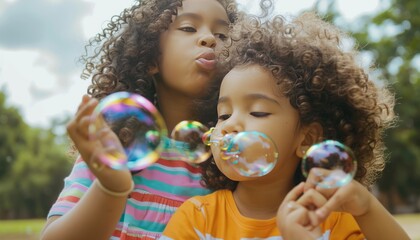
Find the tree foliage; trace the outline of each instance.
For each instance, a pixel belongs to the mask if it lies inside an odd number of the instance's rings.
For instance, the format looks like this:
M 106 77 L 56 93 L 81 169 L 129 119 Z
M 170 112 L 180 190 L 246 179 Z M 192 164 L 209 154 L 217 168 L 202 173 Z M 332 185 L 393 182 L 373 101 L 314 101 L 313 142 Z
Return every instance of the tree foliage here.
M 45 217 L 51 205 L 57 197 L 59 192 L 63 186 L 63 178 L 69 173 L 72 163 L 70 159 L 66 154 L 66 145 L 62 143 L 57 143 L 57 136 L 50 130 L 29 127 L 23 120 L 16 108 L 6 106 L 6 95 L 0 91 L 0 204 L 0 218 L 18 218 Z
M 378 182 L 379 190 L 389 195 L 387 206 L 392 213 L 395 209 L 392 195 L 397 194 L 407 202 L 415 207 L 415 211 L 419 211 L 418 200 L 420 196 L 420 107 L 420 76 L 419 72 L 420 64 L 420 9 L 416 0 L 383 0 L 380 5 L 389 7 L 370 16 L 363 16 L 351 23 L 344 22 L 335 7 L 334 1 L 328 1 L 327 8 L 328 18 L 336 24 L 351 32 L 353 37 L 357 40 L 362 52 L 372 57 L 377 76 L 388 81 L 395 93 L 397 100 L 395 110 L 399 119 L 396 127 L 388 131 L 386 137 L 386 144 L 389 154 L 389 160 L 382 176 Z M 320 0 L 317 6 L 321 7 Z

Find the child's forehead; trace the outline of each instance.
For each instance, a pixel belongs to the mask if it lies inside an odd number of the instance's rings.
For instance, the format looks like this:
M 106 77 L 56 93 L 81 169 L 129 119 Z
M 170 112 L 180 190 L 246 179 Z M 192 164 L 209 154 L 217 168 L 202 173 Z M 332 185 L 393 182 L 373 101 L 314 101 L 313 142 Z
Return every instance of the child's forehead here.
M 245 65 L 240 65 L 236 66 L 229 71 L 224 78 L 222 84 L 225 80 L 234 79 L 239 83 L 237 84 L 241 84 L 241 79 L 244 81 L 248 79 L 253 79 L 252 83 L 256 84 L 257 85 L 263 85 L 268 82 L 275 82 L 275 79 L 271 72 L 263 66 L 256 64 L 247 64 Z
M 194 21 L 203 21 L 205 17 L 205 16 L 200 15 L 199 13 L 189 12 L 184 12 L 182 13 L 177 13 L 179 14 L 175 17 L 175 21 L 191 20 Z M 229 23 L 227 21 L 227 19 L 224 19 L 223 16 L 219 18 L 220 17 L 215 16 L 213 22 L 214 23 L 218 25 L 220 25 L 228 27 L 229 25 Z
M 221 22 L 225 22 L 227 24 L 229 22 L 226 10 L 222 5 L 222 4 L 215 0 L 184 0 L 181 7 L 178 8 L 176 19 L 188 18 L 193 19 L 200 19 L 204 18 L 209 17 L 221 20 Z
M 276 80 L 271 73 L 263 67 L 258 65 L 250 65 L 246 66 L 242 66 L 233 68 L 225 77 L 222 82 L 220 89 L 220 96 L 228 96 L 234 93 L 238 94 L 251 95 L 257 96 L 260 94 L 279 95 L 280 90 L 276 84 Z

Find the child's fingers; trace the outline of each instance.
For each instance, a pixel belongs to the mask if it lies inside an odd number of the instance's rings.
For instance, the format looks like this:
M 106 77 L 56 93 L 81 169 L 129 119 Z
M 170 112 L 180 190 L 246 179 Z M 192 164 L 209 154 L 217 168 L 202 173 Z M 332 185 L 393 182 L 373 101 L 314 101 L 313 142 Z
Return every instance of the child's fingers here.
M 89 99 L 89 101 L 85 103 L 82 104 L 79 109 L 76 115 L 76 121 L 80 120 L 78 119 L 80 118 L 87 115 L 91 115 L 94 109 L 98 104 L 98 100 L 93 98 L 91 99 Z
M 294 187 L 285 197 L 283 201 L 283 203 L 286 203 L 290 201 L 294 201 L 298 199 L 303 192 L 304 183 L 302 181 L 301 183 Z
M 77 130 L 79 135 L 86 139 L 89 139 L 89 130 L 90 120 L 90 116 L 84 116 L 79 119 Z
M 303 227 L 305 227 L 309 225 L 310 224 L 310 220 L 308 216 L 308 210 L 302 206 L 298 204 L 293 204 L 293 207 L 290 207 L 291 211 L 288 217 L 288 221 L 292 222 L 290 223 L 295 223 Z M 290 205 L 292 204 L 287 204 Z
M 92 154 L 91 157 L 87 163 L 93 171 L 97 172 L 101 172 L 104 168 L 104 167 L 109 168 L 109 162 L 123 162 L 127 159 L 126 155 L 122 152 L 120 148 L 114 144 L 109 144 L 106 146 L 99 146 L 94 149 Z
M 322 194 L 317 191 L 313 189 L 310 189 L 304 193 L 297 201 L 297 203 L 301 205 L 306 207 L 309 210 L 313 210 L 317 209 L 326 204 L 327 200 Z
M 330 212 L 338 210 L 347 212 L 355 216 L 359 216 L 364 214 L 369 208 L 371 199 L 374 198 L 368 190 L 362 185 L 358 181 L 352 180 L 351 182 L 337 189 L 330 197 L 328 201 L 317 213 L 320 216 L 328 215 Z
M 106 147 L 110 147 L 115 148 L 115 150 L 122 152 L 124 152 L 124 149 L 121 143 L 119 138 L 117 136 L 111 129 L 108 125 L 103 125 L 105 126 L 101 129 L 99 131 L 97 137 L 98 135 L 98 140 L 100 141 L 102 146 Z
M 96 118 L 94 122 L 91 122 L 92 120 L 89 115 L 89 119 L 88 123 L 90 123 L 86 126 L 88 131 L 90 131 L 90 129 L 89 128 L 91 123 L 93 124 L 92 127 L 93 127 L 92 131 L 94 131 L 92 135 L 90 136 L 90 140 L 96 140 L 101 138 L 104 132 L 105 131 L 110 128 L 109 126 L 102 115 L 100 113 Z
M 309 225 L 308 229 L 311 230 L 315 229 L 317 227 L 321 224 L 321 221 L 318 215 L 313 211 L 308 211 Z
M 316 191 L 323 195 L 326 199 L 330 199 L 340 188 L 339 187 L 335 188 L 325 188 L 317 186 L 316 189 Z
M 87 103 L 91 98 L 89 95 L 85 94 L 82 96 L 82 103 Z
M 307 214 L 309 212 L 306 208 L 292 200 L 288 201 L 281 213 L 282 214 L 282 218 L 278 218 L 279 224 L 285 228 L 285 229 L 290 230 L 291 227 L 303 227 L 307 226 L 311 222 L 310 221 Z
M 87 138 L 88 136 L 88 129 L 90 118 L 91 115 L 95 107 L 97 106 L 98 102 L 96 99 L 90 99 L 85 105 L 81 105 L 75 117 L 71 120 L 67 126 L 67 129 L 70 136 L 73 140 L 75 140 L 74 138 L 80 137 Z
M 321 207 L 316 210 L 315 212 L 319 217 L 321 221 L 325 220 L 328 215 L 332 212 L 339 209 L 342 204 L 342 199 L 340 195 L 339 194 L 335 194 Z
M 88 95 L 86 94 L 85 94 L 82 96 L 82 99 L 80 103 L 77 108 L 77 113 L 82 107 L 83 106 L 92 98 Z
M 308 211 L 305 207 L 295 204 L 298 206 L 295 211 L 290 213 L 287 220 L 289 223 L 286 231 L 294 231 L 292 239 L 318 239 L 321 235 L 321 231 L 317 228 L 320 228 L 316 222 L 318 219 L 314 212 Z
M 321 182 L 326 174 L 328 174 L 328 170 L 314 167 L 310 170 L 307 178 L 305 182 L 304 190 L 305 192 L 309 190 L 309 189 L 313 189 L 316 188 L 317 184 Z
M 327 188 L 322 186 L 328 185 L 326 186 L 330 186 L 329 185 L 322 181 L 329 181 L 331 180 L 327 180 L 328 176 L 331 174 L 331 170 L 319 168 L 312 168 L 309 174 L 306 183 L 305 181 L 304 192 L 310 191 L 308 190 L 313 189 L 315 189 L 320 193 L 326 198 L 328 199 L 340 188 L 336 187 L 329 187 Z
M 296 208 L 298 204 L 294 201 L 303 193 L 303 182 L 293 188 L 285 197 L 283 201 L 278 210 L 277 216 L 279 220 L 280 225 L 284 225 L 287 223 L 283 222 L 287 219 L 288 214 Z

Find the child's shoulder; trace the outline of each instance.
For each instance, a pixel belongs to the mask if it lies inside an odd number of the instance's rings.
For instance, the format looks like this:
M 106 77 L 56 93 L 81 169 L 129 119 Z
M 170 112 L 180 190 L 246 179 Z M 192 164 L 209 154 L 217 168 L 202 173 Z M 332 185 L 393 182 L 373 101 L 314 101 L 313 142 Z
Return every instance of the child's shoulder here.
M 197 225 L 209 226 L 213 224 L 216 226 L 220 219 L 225 219 L 231 217 L 235 215 L 235 206 L 232 205 L 234 201 L 231 190 L 219 190 L 212 193 L 208 194 L 204 196 L 196 196 L 189 199 L 185 202 L 184 202 L 174 215 L 181 215 L 187 221 L 194 221 Z
M 203 211 L 210 212 L 218 211 L 218 209 L 225 209 L 227 205 L 231 205 L 230 204 L 233 200 L 232 192 L 229 190 L 218 190 L 214 192 L 203 196 L 195 196 L 190 198 L 185 202 L 183 203 L 181 207 L 184 211 L 188 209 L 193 210 L 191 209 L 197 210 L 201 212 Z
M 197 206 L 207 205 L 208 204 L 212 204 L 220 202 L 224 202 L 229 199 L 232 198 L 232 192 L 229 190 L 224 190 L 218 190 L 209 194 L 202 196 L 195 196 L 187 200 L 189 202 Z

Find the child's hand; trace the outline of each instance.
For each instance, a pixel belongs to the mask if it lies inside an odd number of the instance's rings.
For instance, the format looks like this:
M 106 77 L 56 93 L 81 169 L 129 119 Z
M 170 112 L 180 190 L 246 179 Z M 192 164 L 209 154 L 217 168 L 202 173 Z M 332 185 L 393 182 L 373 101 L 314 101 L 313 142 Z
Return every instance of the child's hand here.
M 304 184 L 302 183 L 292 189 L 286 196 L 279 208 L 277 215 L 277 225 L 284 239 L 318 239 L 322 234 L 319 224 L 318 215 L 317 217 L 312 206 L 319 207 L 325 204 L 326 200 L 322 195 L 313 190 L 307 192 L 302 195 L 304 188 Z
M 131 174 L 128 169 L 120 170 L 114 170 L 103 164 L 100 160 L 100 156 L 102 156 L 106 153 L 118 157 L 126 157 L 124 150 L 118 138 L 110 128 L 104 123 L 99 135 L 94 139 L 90 139 L 88 129 L 89 125 L 89 121 L 93 111 L 98 104 L 97 100 L 84 95 L 75 117 L 71 120 L 67 126 L 67 131 L 70 137 L 73 141 L 81 156 L 88 166 L 92 173 L 96 176 L 103 186 L 112 191 L 119 192 L 129 189 L 131 182 Z
M 367 213 L 372 205 L 372 201 L 373 195 L 362 185 L 358 182 L 354 180 L 343 186 L 336 188 L 327 189 L 316 186 L 316 182 L 319 175 L 318 171 L 323 171 L 320 169 L 312 169 L 305 184 L 304 188 L 304 192 L 310 191 L 314 189 L 321 194 L 328 200 L 324 205 L 319 207 L 315 212 L 321 222 L 325 220 L 331 212 L 338 211 L 347 212 L 356 217 L 361 216 Z

